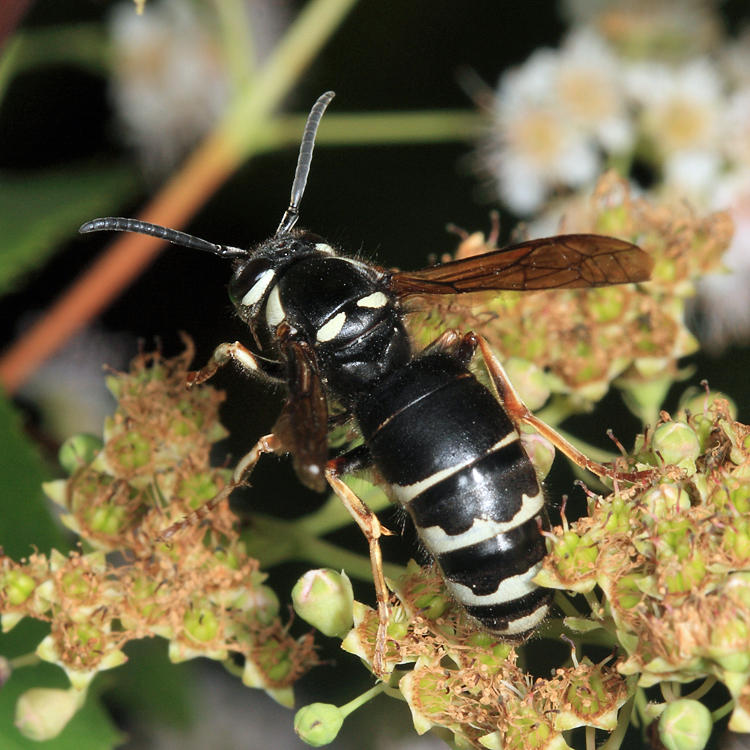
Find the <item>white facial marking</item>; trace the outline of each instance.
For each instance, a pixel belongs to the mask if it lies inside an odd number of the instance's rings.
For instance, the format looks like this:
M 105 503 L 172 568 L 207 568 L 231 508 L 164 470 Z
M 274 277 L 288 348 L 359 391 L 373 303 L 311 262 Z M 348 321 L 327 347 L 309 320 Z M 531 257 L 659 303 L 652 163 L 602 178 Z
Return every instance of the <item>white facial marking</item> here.
M 266 316 L 267 322 L 270 327 L 275 327 L 285 319 L 285 313 L 280 298 L 278 286 L 275 286 L 269 295 L 266 307 Z
M 240 303 L 245 306 L 250 306 L 255 304 L 261 299 L 276 274 L 273 269 L 269 269 L 264 272 L 250 289 L 243 297 Z
M 319 342 L 326 342 L 331 340 L 337 336 L 343 327 L 346 320 L 346 314 L 343 312 L 339 312 L 319 329 L 317 332 L 316 337 Z
M 356 303 L 358 307 L 367 308 L 383 308 L 387 303 L 387 297 L 382 291 L 378 291 L 360 299 Z
M 544 506 L 544 498 L 541 490 L 537 495 L 530 497 L 524 494 L 522 498 L 521 508 L 510 521 L 502 522 L 480 519 L 475 519 L 472 525 L 466 532 L 452 536 L 447 534 L 440 526 L 436 525 L 421 529 L 419 533 L 428 548 L 436 555 L 442 554 L 481 542 L 512 530 L 536 516 Z
M 496 591 L 485 595 L 476 595 L 470 587 L 446 579 L 446 583 L 458 600 L 463 604 L 467 606 L 502 604 L 525 596 L 538 588 L 531 580 L 539 571 L 542 566 L 541 562 L 530 567 L 526 572 L 505 579 L 500 582 Z
M 333 255 L 335 252 L 331 246 L 325 243 L 316 243 L 315 249 L 320 252 Z

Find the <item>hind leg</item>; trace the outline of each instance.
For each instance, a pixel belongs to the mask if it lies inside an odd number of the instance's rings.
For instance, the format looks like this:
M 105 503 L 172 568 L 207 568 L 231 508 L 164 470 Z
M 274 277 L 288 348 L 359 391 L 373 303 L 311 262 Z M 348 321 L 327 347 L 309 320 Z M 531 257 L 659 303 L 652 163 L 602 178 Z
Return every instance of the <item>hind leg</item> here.
M 600 477 L 606 477 L 632 482 L 637 482 L 648 478 L 652 471 L 620 472 L 613 467 L 591 460 L 551 427 L 534 415 L 523 402 L 510 381 L 502 365 L 492 351 L 486 339 L 481 336 L 476 336 L 477 342 L 489 374 L 505 409 L 511 419 L 517 423 L 525 423 L 533 427 L 537 432 L 577 465 Z

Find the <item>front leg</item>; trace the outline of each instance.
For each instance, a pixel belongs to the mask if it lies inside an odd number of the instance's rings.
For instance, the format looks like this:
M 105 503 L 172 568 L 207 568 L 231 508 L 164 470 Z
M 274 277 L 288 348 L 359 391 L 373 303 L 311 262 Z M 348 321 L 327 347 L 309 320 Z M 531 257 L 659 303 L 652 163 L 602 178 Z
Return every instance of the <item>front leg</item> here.
M 199 370 L 189 373 L 187 377 L 187 386 L 192 387 L 208 380 L 222 367 L 232 361 L 236 362 L 246 374 L 256 374 L 263 371 L 256 357 L 240 342 L 236 341 L 232 343 L 222 343 L 217 346 L 207 364 Z
M 342 480 L 340 475 L 361 469 L 370 460 L 365 446 L 361 446 L 327 463 L 325 471 L 326 480 L 359 527 L 368 542 L 371 565 L 377 601 L 378 615 L 378 625 L 373 662 L 373 670 L 375 675 L 382 678 L 386 673 L 386 631 L 390 614 L 389 605 L 390 594 L 385 581 L 379 537 L 392 534 L 387 528 L 381 525 L 376 515 L 367 506 Z
M 165 529 L 160 535 L 158 541 L 167 541 L 178 532 L 197 524 L 207 517 L 222 501 L 228 498 L 233 490 L 247 481 L 261 455 L 269 453 L 280 453 L 283 449 L 279 439 L 273 434 L 269 434 L 260 438 L 250 451 L 241 458 L 234 470 L 231 481 L 212 498 L 188 514 L 184 518 Z
M 637 482 L 648 478 L 653 474 L 651 470 L 631 472 L 620 472 L 612 467 L 591 460 L 551 427 L 534 415 L 523 402 L 513 386 L 500 362 L 495 356 L 485 338 L 481 336 L 476 336 L 480 350 L 489 374 L 504 408 L 512 420 L 517 423 L 525 423 L 531 426 L 566 456 L 579 466 L 600 477 L 606 477 L 632 482 Z

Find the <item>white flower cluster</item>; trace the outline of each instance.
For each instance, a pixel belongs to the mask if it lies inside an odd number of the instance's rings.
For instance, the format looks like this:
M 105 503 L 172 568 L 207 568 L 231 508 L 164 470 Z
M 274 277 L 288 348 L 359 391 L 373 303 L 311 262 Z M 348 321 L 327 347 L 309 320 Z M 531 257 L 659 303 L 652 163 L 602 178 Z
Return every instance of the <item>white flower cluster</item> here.
M 136 14 L 132 1 L 116 5 L 110 17 L 110 33 L 113 49 L 113 64 L 111 94 L 124 138 L 136 151 L 144 168 L 149 172 L 159 174 L 168 170 L 214 125 L 231 98 L 234 80 L 242 71 L 228 69 L 228 45 L 222 38 L 223 31 L 213 4 L 180 0 L 157 0 L 147 3 L 142 14 Z M 248 0 L 237 6 L 243 10 L 248 29 L 234 31 L 246 38 L 251 59 L 246 60 L 248 76 L 253 66 L 268 55 L 285 22 L 285 3 L 271 0 Z
M 608 4 L 610 15 L 590 16 L 564 40 L 559 49 L 537 50 L 524 64 L 503 74 L 495 101 L 492 130 L 480 152 L 481 169 L 492 176 L 502 203 L 522 217 L 548 209 L 552 198 L 565 198 L 582 189 L 589 190 L 603 170 L 613 167 L 628 175 L 636 164 L 653 176 L 649 189 L 661 199 L 686 200 L 700 210 L 730 209 L 737 229 L 734 242 L 725 259 L 728 268 L 741 274 L 709 279 L 703 288 L 704 300 L 710 294 L 723 305 L 704 305 L 704 341 L 719 346 L 750 333 L 750 296 L 746 291 L 750 282 L 750 32 L 729 43 L 713 31 L 719 22 L 695 26 L 693 44 L 687 38 L 680 43 L 691 52 L 682 56 L 671 46 L 668 54 L 657 55 L 659 48 L 653 38 L 639 48 L 637 36 L 650 26 L 636 22 L 648 18 L 647 3 L 631 0 L 642 14 L 612 16 L 612 4 Z M 655 9 L 679 4 L 654 0 Z M 578 20 L 587 14 L 578 6 L 573 14 Z M 689 27 L 687 22 L 680 27 L 686 37 Z M 554 212 L 559 216 L 564 207 L 557 205 Z
M 633 147 L 634 124 L 628 114 L 623 76 L 617 60 L 604 41 L 591 32 L 584 31 L 571 35 L 560 50 L 543 49 L 535 52 L 524 65 L 505 74 L 501 81 L 494 114 L 495 125 L 485 164 L 496 176 L 501 199 L 518 214 L 528 214 L 540 208 L 557 187 L 580 187 L 592 183 L 601 172 L 603 152 L 622 153 Z
M 502 201 L 517 214 L 529 214 L 540 209 L 557 190 L 590 186 L 605 166 L 627 164 L 638 158 L 653 169 L 663 187 L 692 199 L 709 204 L 720 182 L 729 177 L 733 183 L 741 171 L 750 169 L 750 50 L 741 41 L 726 48 L 726 66 L 704 55 L 678 63 L 623 58 L 590 27 L 572 32 L 558 50 L 545 49 L 535 52 L 523 65 L 504 74 L 500 84 L 494 114 L 494 126 L 483 164 L 494 175 Z M 730 64 L 737 76 L 729 76 Z

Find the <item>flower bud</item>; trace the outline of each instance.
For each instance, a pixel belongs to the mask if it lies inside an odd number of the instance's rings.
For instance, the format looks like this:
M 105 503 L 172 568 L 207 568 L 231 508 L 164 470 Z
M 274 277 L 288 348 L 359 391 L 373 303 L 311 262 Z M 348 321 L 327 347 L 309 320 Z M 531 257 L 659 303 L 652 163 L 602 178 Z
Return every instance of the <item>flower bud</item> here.
M 320 703 L 313 703 L 302 708 L 295 714 L 294 728 L 297 735 L 306 743 L 316 748 L 330 743 L 335 739 L 343 724 L 344 715 L 338 707 L 332 704 Z
M 712 731 L 712 720 L 710 711 L 700 702 L 688 699 L 681 699 L 669 703 L 660 717 L 658 729 L 660 740 L 668 750 L 702 750 L 707 742 Z
M 300 578 L 292 590 L 292 599 L 294 608 L 298 615 L 325 635 L 333 637 L 342 637 L 351 629 L 353 621 L 353 593 L 351 584 L 346 574 L 327 569 L 310 570 Z
M 102 440 L 98 437 L 93 435 L 82 433 L 83 434 L 74 435 L 67 439 L 62 445 L 59 451 L 58 456 L 59 463 L 70 476 L 77 470 L 91 463 L 103 446 Z
M 36 741 L 42 741 L 54 738 L 63 730 L 82 703 L 83 694 L 79 691 L 72 688 L 67 690 L 52 688 L 32 688 L 21 695 L 16 703 L 15 720 L 15 725 L 24 736 Z
M 700 446 L 698 438 L 693 429 L 683 422 L 668 422 L 658 426 L 653 433 L 652 446 L 654 453 L 661 457 L 665 464 L 672 464 L 684 469 L 690 474 L 695 474 L 695 459 L 700 455 Z

